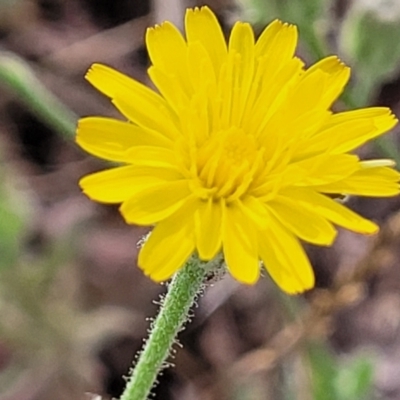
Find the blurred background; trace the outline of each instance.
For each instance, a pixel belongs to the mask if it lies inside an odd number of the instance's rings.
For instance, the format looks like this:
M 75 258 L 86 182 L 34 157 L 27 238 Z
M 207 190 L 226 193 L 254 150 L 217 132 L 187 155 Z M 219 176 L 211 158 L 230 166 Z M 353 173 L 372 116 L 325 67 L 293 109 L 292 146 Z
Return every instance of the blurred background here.
M 137 242 L 147 230 L 124 224 L 117 207 L 95 204 L 81 194 L 77 181 L 85 174 L 106 168 L 106 164 L 85 154 L 73 143 L 77 117 L 91 115 L 119 116 L 108 101 L 84 80 L 84 74 L 93 61 L 106 63 L 149 85 L 146 72 L 149 62 L 143 40 L 146 27 L 167 19 L 181 27 L 185 8 L 207 4 L 216 12 L 226 33 L 237 19 L 251 22 L 257 35 L 275 17 L 298 25 L 300 32 L 299 55 L 309 64 L 329 54 L 337 54 L 352 67 L 352 82 L 335 106 L 337 111 L 372 105 L 389 106 L 400 117 L 400 0 L 140 0 L 0 0 L 0 400 L 104 400 L 120 396 L 132 360 L 140 349 L 165 287 L 149 281 L 135 265 Z M 400 199 L 350 199 L 347 205 L 382 225 L 380 235 L 365 238 L 342 230 L 333 248 L 307 248 L 317 275 L 317 288 L 303 296 L 289 297 L 278 291 L 267 276 L 252 287 L 242 286 L 227 277 L 209 287 L 194 309 L 195 316 L 180 337 L 170 361 L 175 367 L 164 370 L 153 393 L 156 400 L 400 400 Z M 399 129 L 359 150 L 363 157 L 395 158 L 400 166 Z

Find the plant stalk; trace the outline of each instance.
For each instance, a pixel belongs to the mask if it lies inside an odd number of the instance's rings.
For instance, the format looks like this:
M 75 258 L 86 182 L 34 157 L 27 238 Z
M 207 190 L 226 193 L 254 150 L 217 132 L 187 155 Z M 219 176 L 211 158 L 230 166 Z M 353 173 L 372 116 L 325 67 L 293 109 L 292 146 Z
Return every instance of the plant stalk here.
M 200 261 L 196 256 L 192 256 L 183 268 L 175 275 L 169 287 L 168 293 L 162 303 L 158 316 L 152 325 L 149 337 L 140 355 L 137 363 L 122 395 L 119 400 L 146 400 L 156 380 L 158 374 L 163 367 L 166 359 L 170 355 L 172 347 L 175 343 L 177 334 L 181 331 L 185 323 L 189 318 L 188 314 L 198 295 L 202 291 L 206 274 L 222 263 L 222 257 L 218 256 L 213 260 L 207 263 Z

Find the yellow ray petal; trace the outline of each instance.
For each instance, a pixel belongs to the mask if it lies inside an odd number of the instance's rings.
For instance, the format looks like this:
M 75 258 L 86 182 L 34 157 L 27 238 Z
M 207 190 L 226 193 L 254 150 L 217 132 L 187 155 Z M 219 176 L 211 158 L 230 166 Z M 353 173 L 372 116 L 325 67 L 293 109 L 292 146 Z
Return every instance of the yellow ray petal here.
M 256 69 L 254 81 L 249 96 L 244 117 L 244 123 L 250 125 L 250 131 L 257 132 L 264 130 L 267 123 L 271 116 L 284 102 L 288 93 L 288 89 L 298 80 L 303 73 L 303 62 L 294 56 L 297 43 L 297 30 L 296 26 L 284 23 L 276 19 L 263 31 L 256 43 L 255 47 Z
M 256 57 L 266 56 L 271 57 L 277 57 L 284 62 L 286 62 L 293 57 L 296 49 L 298 35 L 296 26 L 288 24 L 278 20 L 275 20 L 268 25 L 257 40 L 255 50 Z M 276 66 L 275 59 L 270 61 Z
M 189 100 L 188 95 L 179 87 L 180 83 L 180 76 L 171 76 L 165 73 L 165 71 L 159 68 L 153 66 L 148 69 L 148 73 L 151 79 L 154 84 L 158 89 L 162 95 L 167 101 L 177 114 L 181 114 L 183 109 L 185 105 Z
M 109 203 L 120 203 L 153 185 L 157 185 L 161 182 L 172 181 L 180 178 L 180 175 L 174 170 L 163 168 L 156 168 L 129 166 L 125 166 L 107 170 L 92 174 L 86 176 L 80 180 L 79 184 L 85 194 L 92 199 L 100 202 Z
M 196 93 L 206 93 L 211 95 L 210 101 L 216 94 L 216 76 L 210 56 L 200 42 L 192 42 L 188 44 L 188 58 L 189 72 L 192 85 L 195 89 Z
M 391 129 L 397 124 L 397 120 L 388 108 L 380 107 L 382 108 L 373 108 L 350 111 L 332 115 L 329 119 L 327 125 L 312 137 L 305 141 L 299 149 L 299 157 L 312 153 L 327 151 L 338 154 L 350 151 L 362 145 L 366 142 L 379 136 Z
M 326 196 L 308 188 L 291 188 L 286 190 L 285 188 L 284 195 L 290 197 L 300 203 L 337 225 L 341 226 L 352 231 L 364 234 L 372 234 L 378 232 L 378 226 L 373 222 L 362 217 L 336 201 Z
M 149 28 L 146 33 L 146 44 L 152 64 L 158 69 L 162 70 L 168 75 L 178 78 L 176 81 L 178 85 L 176 89 L 184 92 L 189 95 L 192 91 L 191 83 L 189 78 L 187 62 L 187 44 L 179 31 L 174 25 L 169 22 L 165 22 L 160 25 L 153 28 Z
M 209 98 L 205 92 L 200 92 L 195 96 L 186 104 L 181 116 L 181 128 L 183 133 L 186 137 L 188 143 L 196 144 L 198 148 L 207 140 L 210 134 L 211 115 L 209 114 L 213 112 L 209 106 Z
M 287 110 L 290 114 L 290 119 L 296 119 L 305 113 L 308 113 L 315 108 L 326 109 L 321 103 L 326 87 L 326 80 L 328 79 L 328 75 L 324 73 L 321 70 L 317 69 L 310 73 L 308 69 L 299 81 L 292 93 L 288 97 L 285 105 Z
M 138 264 L 145 274 L 155 281 L 159 282 L 167 280 L 177 271 L 184 266 L 185 263 L 195 249 L 194 228 L 193 216 L 195 211 L 195 205 L 193 202 L 187 204 L 172 216 L 158 224 L 153 230 L 149 238 L 139 253 Z
M 388 159 L 371 159 L 373 160 L 368 160 L 360 161 L 360 163 L 361 167 L 366 169 L 370 168 L 383 167 L 388 167 L 392 168 L 396 167 L 396 163 L 394 160 Z M 396 181 L 399 180 L 397 176 Z
M 316 63 L 307 70 L 306 74 L 312 74 L 316 71 L 323 71 L 326 76 L 324 87 L 324 93 L 322 99 L 323 107 L 330 107 L 333 101 L 337 99 L 342 92 L 350 77 L 350 68 L 345 65 L 337 56 L 330 56 L 323 59 Z
M 366 121 L 350 121 L 339 125 L 326 131 L 320 133 L 332 138 L 336 137 L 337 141 L 335 145 L 331 147 L 331 152 L 338 153 L 348 152 L 362 145 L 366 142 L 379 136 L 393 128 L 398 122 L 394 115 L 390 113 L 390 109 L 387 109 L 387 113 L 381 116 L 369 119 L 369 123 Z
M 231 123 L 236 126 L 240 126 L 241 119 L 243 114 L 249 93 L 253 83 L 255 61 L 254 54 L 254 34 L 251 26 L 247 23 L 236 22 L 232 30 L 229 42 L 229 52 L 235 54 L 236 64 L 234 82 L 235 90 L 234 88 L 232 103 L 232 116 Z
M 173 114 L 168 105 L 162 97 L 144 85 L 113 69 L 104 65 L 98 64 L 93 64 L 86 75 L 86 79 L 100 91 L 112 99 L 117 108 L 131 121 L 136 123 L 141 126 L 158 131 L 170 137 L 175 137 L 177 133 L 177 129 L 174 123 L 177 117 Z
M 259 136 L 261 132 L 268 134 L 268 140 L 276 140 L 277 132 L 285 132 L 285 124 L 290 120 L 287 115 L 291 112 L 286 106 L 287 101 L 293 88 L 303 73 L 303 64 L 298 58 L 294 58 L 285 63 L 281 69 L 272 68 L 271 72 L 266 71 L 270 62 L 268 58 L 261 58 L 258 64 L 254 82 L 251 90 L 243 119 L 243 125 L 246 131 L 252 132 L 255 136 Z M 258 79 L 262 80 L 261 84 Z
M 320 185 L 341 180 L 347 177 L 360 169 L 359 160 L 357 156 L 348 154 L 321 154 L 314 157 L 290 164 L 285 172 L 285 184 L 294 184 L 300 186 Z
M 314 274 L 308 258 L 303 248 L 297 239 L 291 233 L 287 231 L 275 217 L 271 217 L 270 226 L 268 230 L 264 231 L 259 234 L 259 252 L 264 265 L 271 277 L 282 290 L 290 294 L 295 294 L 303 292 L 312 288 L 315 282 Z
M 386 197 L 399 195 L 400 190 L 399 186 L 400 174 L 395 170 L 388 167 L 372 167 L 362 169 L 356 172 L 342 180 L 324 185 L 315 186 L 315 190 L 326 193 L 337 193 L 362 196 L 377 197 Z
M 255 74 L 245 108 L 243 120 L 249 130 L 256 133 L 264 129 L 266 124 L 273 113 L 286 97 L 288 87 L 292 85 L 293 80 L 297 80 L 302 70 L 303 64 L 298 58 L 294 58 L 294 55 L 297 42 L 297 28 L 292 25 L 282 23 L 281 21 L 275 20 L 263 31 L 255 46 Z
M 284 136 L 286 142 L 301 139 L 312 134 L 323 125 L 330 114 L 328 110 L 335 99 L 342 90 L 349 76 L 349 69 L 345 66 L 335 57 L 328 57 L 314 65 L 305 72 L 298 81 L 285 96 L 281 106 L 275 113 L 264 129 L 267 132 L 272 132 L 276 135 Z M 286 86 L 281 84 L 282 89 Z
M 120 208 L 120 210 L 126 221 L 129 223 L 146 226 L 154 224 L 168 217 L 178 210 L 190 198 L 191 194 L 186 179 L 173 182 L 161 183 L 154 185 L 130 198 L 125 201 Z
M 196 239 L 196 245 L 200 259 L 208 261 L 214 258 L 218 251 L 221 249 L 222 237 L 221 229 L 222 225 L 222 203 L 219 201 L 214 201 L 210 199 L 207 201 L 199 201 L 199 204 L 196 215 L 196 223 L 195 227 Z
M 112 68 L 105 65 L 95 63 L 89 69 L 85 77 L 93 86 L 108 97 L 113 99 L 117 96 L 129 96 L 132 92 L 154 107 L 162 108 L 167 106 L 164 100 L 156 93 L 144 85 L 122 73 Z
M 268 205 L 271 211 L 280 222 L 290 231 L 301 239 L 308 242 L 320 245 L 331 245 L 336 238 L 337 232 L 333 225 L 320 215 L 306 208 L 299 203 L 296 198 L 292 198 L 285 196 L 277 196 L 274 200 L 268 203 Z
M 390 120 L 392 123 L 392 113 L 390 109 L 386 107 L 367 107 L 369 108 L 364 108 L 346 111 L 338 113 L 332 115 L 332 117 L 328 120 L 325 128 L 341 124 L 350 120 L 365 120 L 372 119 L 378 130 L 379 129 L 384 129 L 388 125 L 388 121 L 387 117 L 391 116 Z
M 220 25 L 215 15 L 208 7 L 204 6 L 204 7 L 192 9 L 187 9 L 185 17 L 185 29 L 188 43 L 200 42 L 201 44 L 207 51 L 214 67 L 215 75 L 218 76 L 222 65 L 226 58 L 227 54 L 227 48 L 224 36 Z
M 268 223 L 269 219 L 269 213 L 267 208 L 263 202 L 257 197 L 249 195 L 246 195 L 245 197 L 235 203 L 240 208 L 243 213 L 247 217 L 256 225 L 258 229 L 262 230 L 267 228 Z
M 171 147 L 172 142 L 164 136 L 157 132 L 138 127 L 130 123 L 108 118 L 96 117 L 87 117 L 79 120 L 78 124 L 76 141 L 86 151 L 98 157 L 109 160 L 119 162 L 129 162 L 129 157 L 127 157 L 127 150 L 134 146 L 146 146 Z
M 174 140 L 181 134 L 174 124 L 172 118 L 155 113 L 155 110 L 146 107 L 143 103 L 140 106 L 140 99 L 135 100 L 134 98 L 131 99 L 123 97 L 125 98 L 116 98 L 111 101 L 119 111 L 128 119 L 138 125 L 148 129 L 156 131 Z
M 220 75 L 218 76 L 218 80 L 217 97 L 219 101 L 219 106 L 216 112 L 217 120 L 214 128 L 217 132 L 221 130 L 228 130 L 231 126 L 232 106 L 234 91 L 234 75 L 236 67 L 236 59 L 234 54 L 230 52 L 227 58 L 226 63 L 224 63 L 220 71 Z
M 164 148 L 160 147 L 148 146 L 136 146 L 131 148 L 127 152 L 127 157 L 129 157 L 130 163 L 134 165 L 142 166 L 159 167 L 164 167 L 170 169 L 177 168 L 177 158 L 175 152 L 169 149 Z
M 225 206 L 224 209 L 222 235 L 223 233 L 223 250 L 226 263 L 229 271 L 235 279 L 243 283 L 249 284 L 253 284 L 258 280 L 260 271 L 257 243 L 257 232 L 255 227 L 237 206 Z

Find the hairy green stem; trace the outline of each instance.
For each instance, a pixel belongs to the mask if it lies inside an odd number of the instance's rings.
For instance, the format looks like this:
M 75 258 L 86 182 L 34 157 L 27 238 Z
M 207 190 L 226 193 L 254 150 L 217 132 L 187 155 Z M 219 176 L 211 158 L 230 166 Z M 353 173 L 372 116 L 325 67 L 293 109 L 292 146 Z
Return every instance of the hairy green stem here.
M 188 313 L 197 296 L 202 289 L 204 279 L 208 272 L 216 268 L 222 261 L 222 257 L 219 256 L 212 261 L 205 263 L 200 261 L 197 257 L 193 256 L 179 272 L 174 277 L 169 287 L 167 295 L 162 303 L 160 311 L 152 326 L 149 337 L 134 369 L 120 400 L 146 400 L 165 361 L 169 355 L 172 347 L 176 340 L 176 336 L 188 319 Z

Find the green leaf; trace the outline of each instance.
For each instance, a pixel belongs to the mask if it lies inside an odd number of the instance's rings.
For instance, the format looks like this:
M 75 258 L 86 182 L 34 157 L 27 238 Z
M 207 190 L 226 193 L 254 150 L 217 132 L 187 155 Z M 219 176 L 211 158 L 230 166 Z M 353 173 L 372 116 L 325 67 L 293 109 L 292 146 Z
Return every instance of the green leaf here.
M 372 388 L 373 372 L 373 365 L 369 359 L 362 357 L 358 357 L 353 360 L 347 365 L 342 366 L 338 372 L 336 380 L 336 387 L 340 400 L 359 400 L 365 398 L 371 389 Z
M 2 155 L 0 151 L 0 272 L 6 268 L 9 268 L 15 265 L 20 255 L 20 246 L 21 238 L 24 232 L 27 209 L 28 208 L 24 201 L 22 192 L 15 189 L 15 182 L 16 178 L 2 161 Z
M 15 54 L 7 51 L 0 51 L 0 85 L 6 86 L 39 118 L 63 137 L 68 140 L 72 140 L 75 136 L 76 124 L 78 117 L 53 94 L 41 83 L 34 73 L 29 64 Z
M 336 380 L 338 371 L 337 362 L 334 356 L 327 346 L 322 343 L 311 343 L 308 348 L 308 353 L 312 375 L 313 399 L 316 400 L 337 400 L 336 387 Z
M 7 197 L 3 186 L 0 190 L 0 271 L 4 269 L 12 267 L 18 260 L 20 249 L 20 241 L 24 225 L 23 218 L 12 205 L 11 201 Z
M 400 61 L 400 41 L 393 38 L 400 37 L 400 9 L 391 11 L 380 7 L 381 1 L 377 0 L 372 8 L 369 3 L 355 2 L 352 8 L 348 13 L 343 23 L 338 42 L 339 50 L 344 56 L 347 62 L 354 68 L 356 81 L 353 91 L 353 96 L 358 105 L 365 105 L 381 84 L 392 76 L 398 69 Z

